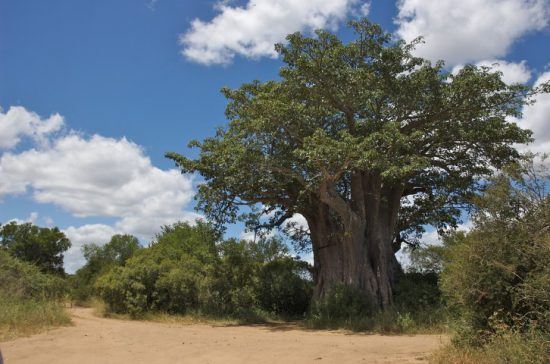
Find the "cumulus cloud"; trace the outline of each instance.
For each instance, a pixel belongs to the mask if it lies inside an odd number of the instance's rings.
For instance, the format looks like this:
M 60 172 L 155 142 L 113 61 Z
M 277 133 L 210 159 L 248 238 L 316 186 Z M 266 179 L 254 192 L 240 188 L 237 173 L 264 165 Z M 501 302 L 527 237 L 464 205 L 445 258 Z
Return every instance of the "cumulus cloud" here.
M 417 55 L 433 60 L 443 59 L 451 66 L 463 63 L 474 62 L 485 59 L 492 59 L 506 55 L 514 41 L 530 32 L 540 30 L 548 26 L 550 17 L 550 0 L 442 0 L 434 1 L 412 0 L 398 0 L 398 14 L 395 21 L 398 26 L 397 34 L 406 41 L 410 41 L 419 36 L 424 36 L 425 44 L 419 45 L 416 51 Z
M 288 234 L 303 232 L 308 232 L 309 229 L 306 218 L 302 215 L 298 213 L 295 213 L 289 218 L 285 220 L 279 228 L 284 231 Z M 257 234 L 253 231 L 243 231 L 240 236 L 240 238 L 246 240 L 253 241 L 258 238 Z M 272 230 L 268 232 L 261 231 L 263 237 L 269 238 L 275 236 L 275 232 L 276 231 Z M 273 210 L 263 218 L 272 217 L 275 212 Z
M 531 78 L 531 70 L 526 66 L 526 61 L 522 61 L 518 63 L 503 61 L 505 60 L 484 60 L 474 63 L 478 66 L 488 67 L 494 70 L 502 73 L 502 79 L 505 83 L 510 84 L 520 83 L 523 84 L 527 83 Z M 465 65 L 458 65 L 453 68 L 452 73 L 457 74 Z
M 14 218 L 10 220 L 8 220 L 8 224 L 10 222 L 14 222 L 18 224 L 31 223 L 33 223 L 34 224 L 38 218 L 39 214 L 36 212 L 31 212 L 27 218 L 23 220 L 16 218 Z
M 519 126 L 533 131 L 534 142 L 526 146 L 521 146 L 520 150 L 524 151 L 528 150 L 535 153 L 550 153 L 550 94 L 540 94 L 535 97 L 534 104 L 524 106 L 522 111 L 523 115 L 521 119 L 515 120 Z M 534 83 L 535 88 L 543 83 L 550 82 L 550 70 L 541 74 Z
M 371 3 L 372 2 L 368 1 L 364 3 L 359 7 L 359 13 L 363 16 L 368 16 L 370 12 L 371 7 Z
M 286 220 L 283 225 L 282 228 L 287 230 L 290 233 L 304 231 L 308 232 L 309 231 L 309 227 L 306 218 L 302 215 L 298 213 L 294 213 L 292 217 Z
M 218 2 L 216 8 L 219 12 L 211 21 L 193 20 L 188 31 L 180 36 L 180 42 L 183 46 L 182 54 L 189 60 L 203 64 L 226 64 L 231 62 L 236 54 L 250 58 L 269 57 L 277 57 L 274 48 L 275 43 L 284 41 L 287 34 L 297 31 L 309 31 L 320 28 L 335 28 L 338 23 L 347 17 L 357 0 L 248 0 L 245 6 L 232 6 L 225 2 Z M 368 12 L 368 5 L 361 1 L 362 6 L 360 10 Z
M 109 217 L 117 219 L 113 226 L 93 224 L 65 229 L 74 244 L 68 253 L 66 261 L 69 267 L 83 263 L 80 253 L 81 242 L 101 243 L 116 232 L 132 234 L 143 240 L 151 239 L 161 226 L 183 220 L 192 221 L 200 216 L 185 208 L 194 195 L 192 177 L 182 175 L 177 169 L 163 170 L 155 167 L 141 147 L 125 138 L 117 139 L 96 135 L 89 137 L 69 132 L 20 152 L 6 151 L 0 155 L 0 196 L 30 193 L 35 202 L 53 204 L 78 217 Z M 24 109 L 18 109 L 20 115 L 32 115 L 37 120 L 42 120 L 39 116 Z M 15 127 L 22 123 L 27 123 L 25 118 L 18 118 Z M 62 120 L 62 116 L 54 116 L 58 120 Z M 0 139 L 4 137 L 0 132 Z
M 0 150 L 14 148 L 24 137 L 28 137 L 39 143 L 43 143 L 48 135 L 57 131 L 63 127 L 64 121 L 62 116 L 56 113 L 44 119 L 35 113 L 28 111 L 23 107 L 19 106 L 13 106 L 5 113 L 0 107 Z
M 161 216 L 172 215 L 192 199 L 193 191 L 191 179 L 183 176 L 176 169 L 165 171 L 154 167 L 149 159 L 137 145 L 123 138 L 118 140 L 95 135 L 89 139 L 74 134 L 55 139 L 50 147 L 33 149 L 16 154 L 4 153 L 0 159 L 0 172 L 2 176 L 0 183 L 0 194 L 25 192 L 30 188 L 36 201 L 43 203 L 52 203 L 79 217 L 94 216 L 130 217 L 138 215 Z

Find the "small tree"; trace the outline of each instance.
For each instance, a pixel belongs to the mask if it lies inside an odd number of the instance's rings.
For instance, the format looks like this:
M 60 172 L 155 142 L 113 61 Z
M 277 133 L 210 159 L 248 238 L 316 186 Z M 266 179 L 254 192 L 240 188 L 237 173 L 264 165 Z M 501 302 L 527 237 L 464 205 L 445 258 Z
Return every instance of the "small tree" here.
M 0 246 L 5 249 L 13 256 L 22 260 L 29 262 L 38 266 L 42 272 L 47 273 L 64 274 L 63 261 L 63 254 L 71 245 L 70 241 L 63 232 L 56 227 L 52 228 L 42 228 L 29 223 L 18 224 L 17 222 L 10 222 L 0 228 Z
M 392 303 L 392 292 L 400 269 L 394 255 L 403 242 L 412 242 L 423 230 L 422 225 L 433 224 L 439 228 L 457 224 L 461 209 L 475 190 L 479 179 L 519 156 L 512 144 L 530 141 L 530 133 L 509 121 L 511 116 L 516 116 L 535 90 L 519 85 L 509 86 L 502 81 L 500 74 L 483 67 L 467 66 L 455 75 L 444 72 L 442 61 L 434 64 L 410 54 L 418 40 L 409 44 L 394 40 L 378 26 L 365 21 L 351 22 L 357 38 L 346 44 L 329 32 L 319 30 L 312 39 L 295 32 L 287 37 L 288 45 L 275 45 L 286 65 L 280 69 L 281 80 L 246 84 L 235 90 L 225 88 L 221 91 L 230 100 L 225 113 L 230 121 L 228 127 L 219 129 L 214 137 L 189 145 L 201 148 L 199 158 L 192 160 L 175 153 L 166 154 L 185 172 L 202 174 L 206 182 L 199 187 L 198 205 L 210 219 L 221 225 L 236 221 L 245 206 L 254 207 L 262 206 L 270 221 L 255 226 L 271 228 L 282 225 L 296 213 L 303 215 L 309 224 L 304 241 L 313 249 L 315 289 L 316 297 L 323 296 L 332 284 L 347 284 L 385 308 Z

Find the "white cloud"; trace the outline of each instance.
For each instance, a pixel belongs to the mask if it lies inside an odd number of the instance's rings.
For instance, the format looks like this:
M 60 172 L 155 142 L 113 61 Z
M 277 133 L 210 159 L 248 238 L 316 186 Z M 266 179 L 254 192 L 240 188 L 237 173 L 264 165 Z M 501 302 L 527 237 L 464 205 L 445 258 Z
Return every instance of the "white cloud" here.
M 180 36 L 180 42 L 183 46 L 182 54 L 190 60 L 203 64 L 226 64 L 231 62 L 235 55 L 240 55 L 251 58 L 268 57 L 277 57 L 274 48 L 275 43 L 284 41 L 287 34 L 299 31 L 309 31 L 320 28 L 334 28 L 338 23 L 346 18 L 357 0 L 249 0 L 245 6 L 231 6 L 224 2 L 218 2 L 216 8 L 219 12 L 211 21 L 193 20 L 188 31 Z
M 420 244 L 428 246 L 433 245 L 440 245 L 441 243 L 440 237 L 437 231 L 438 230 L 433 229 L 422 234 L 422 236 L 420 240 Z
M 283 229 L 291 230 L 289 231 L 292 232 L 292 230 L 301 231 L 309 231 L 309 227 L 306 218 L 302 215 L 298 213 L 295 213 L 291 218 L 286 220 L 283 225 Z
M 527 83 L 531 78 L 531 70 L 526 66 L 526 61 L 522 61 L 518 63 L 503 61 L 505 60 L 484 60 L 474 63 L 478 66 L 488 67 L 496 71 L 502 72 L 502 79 L 505 83 L 510 84 L 520 83 L 523 84 Z M 452 73 L 457 74 L 465 65 L 458 65 L 453 68 Z
M 299 257 L 300 255 L 300 260 L 304 261 L 310 264 L 310 265 L 314 265 L 314 259 L 313 252 L 308 252 L 301 255 L 298 254 Z
M 524 106 L 523 111 L 523 115 L 521 119 L 515 120 L 521 127 L 532 130 L 533 132 L 534 143 L 519 148 L 523 151 L 528 150 L 537 153 L 550 153 L 550 94 L 540 94 L 535 97 L 535 103 L 533 104 Z M 534 83 L 534 87 L 539 86 L 543 83 L 550 82 L 550 70 L 541 74 Z
M 451 66 L 463 63 L 474 62 L 485 59 L 490 59 L 506 55 L 514 41 L 530 32 L 540 30 L 548 26 L 550 17 L 550 5 L 549 0 L 441 0 L 435 1 L 413 0 L 399 0 L 398 5 L 398 15 L 395 21 L 398 26 L 397 34 L 408 42 L 419 36 L 424 36 L 425 44 L 419 45 L 416 51 L 417 55 L 433 60 L 443 59 Z
M 429 246 L 432 245 L 441 245 L 442 243 L 441 239 L 436 229 L 430 228 L 431 229 L 422 234 L 420 241 L 421 245 Z M 473 221 L 469 219 L 464 222 L 459 224 L 455 230 L 460 231 L 469 232 L 473 227 Z
M 371 6 L 371 2 L 369 1 L 367 1 L 359 7 L 359 13 L 363 16 L 368 16 L 370 12 Z
M 31 212 L 27 218 L 23 220 L 17 218 L 13 218 L 13 219 L 7 221 L 8 223 L 10 222 L 14 222 L 18 224 L 31 223 L 35 223 L 38 218 L 39 214 L 36 212 Z
M 11 106 L 8 111 L 4 113 L 0 107 L 0 149 L 10 149 L 14 147 L 20 142 L 23 137 L 28 137 L 39 143 L 43 143 L 48 135 L 61 129 L 64 123 L 63 117 L 56 113 L 47 118 L 43 119 L 35 113 L 27 111 L 24 107 L 18 106 Z
M 271 238 L 275 236 L 275 232 L 276 231 L 273 230 L 269 231 L 260 231 L 256 233 L 253 231 L 245 231 L 241 232 L 240 239 L 249 241 L 253 242 L 256 241 L 261 238 L 265 238 L 267 239 Z
M 66 261 L 67 265 L 73 267 L 82 263 L 79 242 L 102 242 L 116 232 L 132 234 L 145 241 L 152 238 L 161 226 L 183 220 L 193 222 L 199 215 L 185 209 L 194 195 L 192 177 L 182 175 L 177 169 L 162 170 L 152 165 L 151 160 L 138 145 L 124 138 L 119 139 L 109 138 L 98 135 L 87 137 L 72 132 L 53 138 L 30 149 L 19 152 L 7 151 L 0 155 L 0 196 L 30 193 L 36 202 L 53 204 L 78 217 L 109 217 L 117 219 L 113 226 L 97 224 L 66 228 L 74 245 L 68 253 Z M 41 120 L 38 116 L 23 109 L 18 111 L 24 115 L 35 115 L 37 120 Z M 20 123 L 24 123 L 25 119 L 18 118 Z
M 88 139 L 72 133 L 53 141 L 51 147 L 32 149 L 17 154 L 5 153 L 0 159 L 0 171 L 3 177 L 0 183 L 0 194 L 24 192 L 30 187 L 36 201 L 58 205 L 76 216 L 108 216 L 119 217 L 173 215 L 192 199 L 193 192 L 191 179 L 181 175 L 177 170 L 161 170 L 153 166 L 150 160 L 137 145 L 123 138 L 118 140 L 95 135 Z

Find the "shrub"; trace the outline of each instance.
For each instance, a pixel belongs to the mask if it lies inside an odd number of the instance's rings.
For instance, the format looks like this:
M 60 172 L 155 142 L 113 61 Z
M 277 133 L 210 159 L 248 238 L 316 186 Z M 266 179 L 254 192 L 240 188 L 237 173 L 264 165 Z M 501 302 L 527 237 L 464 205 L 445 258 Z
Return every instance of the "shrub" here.
M 123 266 L 113 268 L 97 280 L 95 287 L 111 311 L 139 316 L 151 311 L 184 314 L 189 312 L 220 316 L 255 317 L 261 312 L 290 315 L 303 314 L 307 309 L 311 294 L 311 281 L 307 279 L 307 263 L 297 261 L 290 257 L 285 246 L 277 240 L 262 241 L 254 243 L 232 239 L 222 241 L 211 225 L 200 222 L 196 226 L 180 223 L 164 228 L 150 248 L 142 249 Z
M 39 268 L 31 264 L 10 256 L 6 251 L 0 249 L 0 291 L 7 296 L 40 300 L 47 299 L 60 299 L 66 294 L 67 290 L 66 280 L 56 275 L 51 275 L 42 273 Z
M 442 275 L 442 287 L 451 306 L 457 313 L 460 337 L 471 344 L 480 343 L 497 331 L 500 325 L 513 329 L 524 331 L 533 326 L 547 331 L 550 326 L 550 315 L 548 310 L 550 279 L 550 232 L 525 226 L 523 222 L 517 225 L 479 227 L 467 234 L 461 233 L 455 234 L 446 240 L 449 247 L 449 261 Z M 538 225 L 542 218 L 534 216 L 533 225 Z
M 492 336 L 483 346 L 463 346 L 449 345 L 437 352 L 430 358 L 430 362 L 440 364 L 495 364 L 510 363 L 533 364 L 546 363 L 550 362 L 550 342 L 547 337 L 538 332 L 520 333 L 513 331 Z
M 441 292 L 438 286 L 438 275 L 435 273 L 425 273 L 411 272 L 403 275 L 400 279 L 394 291 L 394 304 L 397 309 L 411 313 L 426 310 L 434 310 L 442 306 Z
M 312 282 L 303 278 L 309 274 L 307 262 L 298 261 L 290 257 L 284 257 L 276 260 L 266 262 L 260 268 L 258 275 L 258 281 L 257 294 L 262 308 L 270 312 L 279 314 L 296 315 L 302 315 L 307 311 L 311 300 L 313 287 Z
M 7 252 L 0 249 L 0 341 L 18 336 L 34 333 L 48 327 L 69 323 L 70 319 L 59 302 L 67 291 L 65 282 L 61 277 L 42 273 L 38 267 L 10 256 Z
M 309 320 L 312 325 L 316 327 L 320 327 L 337 328 L 342 327 L 354 329 L 367 329 L 370 324 L 364 322 L 373 317 L 377 310 L 375 304 L 369 300 L 369 298 L 356 289 L 350 286 L 341 284 L 334 284 L 323 298 L 315 301 L 309 314 Z
M 86 301 L 90 300 L 94 294 L 94 285 L 99 276 L 105 273 L 115 266 L 123 266 L 129 258 L 131 258 L 141 247 L 137 238 L 131 235 L 114 235 L 107 244 L 100 246 L 93 244 L 88 244 L 83 247 L 83 254 L 86 260 L 86 264 L 82 267 L 70 278 L 71 286 L 71 296 L 77 303 L 82 304 Z
M 452 234 L 445 239 L 445 263 L 441 278 L 441 286 L 447 301 L 456 315 L 457 343 L 472 345 L 482 345 L 491 341 L 493 336 L 511 332 L 519 334 L 534 331 L 547 336 L 550 328 L 549 292 L 550 282 L 550 200 L 546 183 L 548 176 L 540 179 L 524 170 L 522 174 L 500 174 L 492 180 L 485 193 L 477 198 L 477 210 L 474 216 L 474 227 L 469 233 L 459 232 Z
M 394 303 L 392 307 L 381 311 L 376 304 L 370 301 L 358 291 L 346 285 L 336 285 L 321 299 L 314 302 L 307 318 L 308 325 L 317 328 L 343 328 L 358 331 L 371 331 L 393 333 L 441 332 L 446 330 L 446 313 L 441 298 L 441 293 L 437 285 L 437 275 L 432 273 L 406 273 L 401 278 L 394 291 Z

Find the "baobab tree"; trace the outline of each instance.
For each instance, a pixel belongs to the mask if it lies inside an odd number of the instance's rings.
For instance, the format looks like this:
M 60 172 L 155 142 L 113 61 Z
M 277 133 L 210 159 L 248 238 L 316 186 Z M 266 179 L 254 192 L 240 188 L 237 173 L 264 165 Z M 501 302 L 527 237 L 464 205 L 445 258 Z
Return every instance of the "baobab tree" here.
M 394 40 L 377 25 L 364 20 L 349 23 L 357 37 L 347 44 L 328 31 L 317 31 L 313 38 L 297 33 L 289 35 L 286 43 L 275 46 L 285 64 L 281 69 L 279 80 L 247 83 L 236 89 L 223 88 L 222 92 L 228 100 L 226 115 L 230 123 L 202 142 L 194 141 L 189 145 L 201 149 L 197 159 L 188 159 L 176 153 L 167 153 L 185 173 L 198 172 L 206 181 L 199 186 L 198 205 L 210 219 L 221 225 L 233 222 L 243 214 L 243 206 L 262 206 L 269 215 L 267 227 L 280 226 L 296 213 L 303 215 L 309 227 L 308 236 L 314 258 L 315 295 L 321 298 L 335 283 L 350 285 L 383 307 L 391 306 L 394 281 L 399 269 L 395 254 L 403 242 L 410 242 L 421 233 L 426 223 L 440 228 L 457 223 L 463 205 L 478 187 L 479 181 L 493 170 L 518 159 L 519 155 L 513 144 L 529 142 L 531 133 L 509 120 L 519 116 L 521 108 L 537 90 L 520 85 L 506 85 L 498 74 L 485 67 L 467 66 L 455 75 L 445 72 L 442 61 L 434 64 L 411 53 L 419 40 L 409 43 Z

